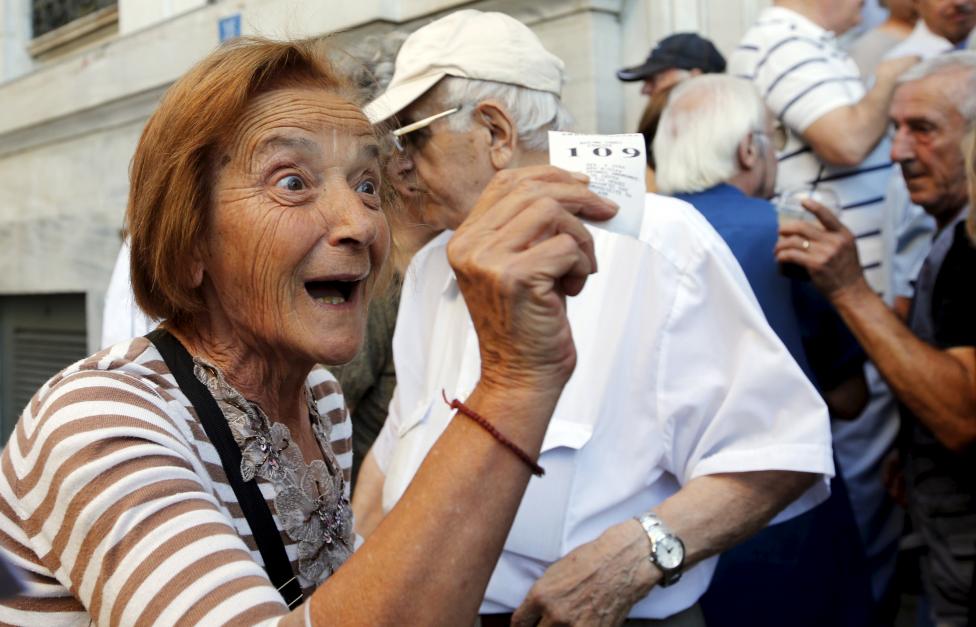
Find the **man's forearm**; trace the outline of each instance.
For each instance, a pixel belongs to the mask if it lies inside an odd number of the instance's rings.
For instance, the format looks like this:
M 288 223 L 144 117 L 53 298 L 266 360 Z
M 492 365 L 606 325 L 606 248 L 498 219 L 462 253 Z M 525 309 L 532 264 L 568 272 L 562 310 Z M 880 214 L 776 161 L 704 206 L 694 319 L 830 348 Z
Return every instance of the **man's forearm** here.
M 972 440 L 976 415 L 976 387 L 971 374 L 958 359 L 918 339 L 862 280 L 830 296 L 840 314 L 900 401 L 906 405 L 945 445 L 952 449 L 965 448 Z
M 512 625 L 516 627 L 545 624 L 619 625 L 632 609 L 662 578 L 662 572 L 651 564 L 649 540 L 640 523 L 631 519 L 610 527 L 597 539 L 578 547 L 548 568 L 544 575 L 537 581 L 513 616 Z M 686 550 L 685 568 L 735 545 L 758 531 L 777 513 L 809 487 L 818 475 L 781 471 L 765 471 L 702 476 L 689 482 L 677 493 L 665 501 L 655 510 L 669 527 L 683 540 Z
M 896 81 L 892 78 L 884 78 L 878 80 L 859 102 L 836 109 L 818 119 L 804 133 L 804 139 L 809 143 L 820 158 L 835 165 L 852 167 L 862 162 L 871 152 L 882 138 L 888 126 L 887 108 L 893 93 Z
M 654 510 L 685 545 L 685 570 L 699 562 L 735 546 L 758 532 L 779 512 L 811 486 L 819 475 L 785 471 L 760 471 L 753 472 L 707 475 L 691 480 L 678 492 L 666 500 Z M 606 531 L 607 540 L 616 539 L 611 544 L 627 545 L 629 560 L 641 563 L 648 561 L 649 549 L 648 539 L 640 524 L 635 521 L 625 521 Z M 635 568 L 631 571 L 636 575 L 630 581 L 632 585 L 632 603 L 644 597 L 652 587 L 660 582 L 661 572 L 653 567 Z
M 888 115 L 888 111 L 896 85 L 896 77 L 877 77 L 876 81 L 872 87 L 858 103 L 853 106 L 853 128 L 845 130 L 856 134 L 862 146 L 862 157 L 859 161 L 867 157 L 885 134 L 890 123 Z
M 754 472 L 708 475 L 691 480 L 677 493 L 662 503 L 655 511 L 685 544 L 685 568 L 735 546 L 758 532 L 777 514 L 809 488 L 820 475 L 783 471 Z

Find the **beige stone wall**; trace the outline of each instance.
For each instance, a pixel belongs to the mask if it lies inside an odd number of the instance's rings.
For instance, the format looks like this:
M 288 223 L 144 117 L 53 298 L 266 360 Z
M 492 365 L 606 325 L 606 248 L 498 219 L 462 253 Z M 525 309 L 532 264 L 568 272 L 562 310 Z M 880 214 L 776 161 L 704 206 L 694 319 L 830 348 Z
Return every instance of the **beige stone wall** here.
M 411 30 L 448 11 L 463 7 L 505 11 L 528 24 L 551 50 L 566 61 L 569 74 L 564 98 L 582 131 L 620 132 L 632 129 L 643 105 L 637 85 L 623 85 L 614 78 L 616 68 L 642 60 L 655 40 L 675 30 L 696 30 L 713 37 L 727 53 L 766 0 L 401 0 L 221 0 L 210 5 L 204 0 L 120 0 L 118 23 L 111 34 L 33 59 L 23 51 L 30 38 L 22 31 L 29 0 L 0 0 L 0 294 L 39 292 L 85 292 L 88 296 L 89 341 L 93 348 L 99 343 L 102 299 L 119 243 L 118 234 L 126 201 L 128 165 L 142 127 L 166 87 L 218 44 L 218 19 L 240 12 L 243 32 L 278 37 L 298 37 L 342 30 L 340 41 L 355 42 L 366 34 L 404 28 Z

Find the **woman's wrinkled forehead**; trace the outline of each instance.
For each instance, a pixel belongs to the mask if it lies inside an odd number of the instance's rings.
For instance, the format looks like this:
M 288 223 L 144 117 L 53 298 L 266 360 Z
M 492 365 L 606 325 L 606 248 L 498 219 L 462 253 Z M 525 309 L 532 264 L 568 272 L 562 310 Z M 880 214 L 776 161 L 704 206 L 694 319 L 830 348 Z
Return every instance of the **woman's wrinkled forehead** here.
M 289 128 L 301 130 L 311 133 L 318 133 L 326 129 L 333 129 L 336 133 L 357 138 L 374 138 L 374 130 L 358 105 L 339 95 L 323 89 L 307 88 L 289 88 L 271 91 L 254 98 L 236 126 L 226 149 L 229 158 L 251 157 L 269 133 L 274 133 L 276 129 Z

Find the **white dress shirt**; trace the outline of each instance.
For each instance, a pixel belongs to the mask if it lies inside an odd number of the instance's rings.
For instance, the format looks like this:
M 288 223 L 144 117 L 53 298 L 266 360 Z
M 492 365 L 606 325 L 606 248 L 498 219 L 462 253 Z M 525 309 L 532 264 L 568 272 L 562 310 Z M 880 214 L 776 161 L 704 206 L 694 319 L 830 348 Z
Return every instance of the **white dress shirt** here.
M 592 228 L 599 268 L 579 297 L 568 299 L 568 313 L 578 354 L 577 368 L 563 391 L 544 440 L 540 462 L 547 474 L 530 482 L 481 608 L 486 613 L 513 611 L 550 564 L 617 523 L 654 508 L 694 478 L 707 474 L 775 469 L 833 475 L 828 415 L 822 401 L 766 322 L 742 272 L 723 241 L 699 213 L 682 201 L 649 194 L 640 240 Z M 445 254 L 451 232 L 442 233 L 418 253 L 407 270 L 393 346 L 398 382 L 387 421 L 372 451 L 386 476 L 382 504 L 387 512 L 400 497 L 423 459 L 453 415 L 441 397 L 466 399 L 478 380 L 480 366 L 476 335 Z M 632 609 L 631 617 L 662 618 L 691 606 L 706 589 L 715 565 L 714 557 L 691 568 L 675 587 L 656 588 Z M 781 519 L 804 511 L 827 496 L 827 481 L 821 481 L 782 514 Z

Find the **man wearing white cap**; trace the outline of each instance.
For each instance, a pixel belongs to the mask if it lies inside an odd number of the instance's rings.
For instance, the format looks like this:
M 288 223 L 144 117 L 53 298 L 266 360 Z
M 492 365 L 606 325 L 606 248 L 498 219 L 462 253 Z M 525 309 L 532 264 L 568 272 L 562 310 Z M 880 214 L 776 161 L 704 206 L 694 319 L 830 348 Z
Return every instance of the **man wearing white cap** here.
M 782 518 L 805 510 L 826 496 L 825 480 L 833 473 L 826 409 L 763 317 L 732 254 L 699 213 L 682 201 L 649 195 L 639 239 L 590 228 L 600 271 L 567 306 L 578 357 L 574 375 L 562 393 L 538 461 L 546 476 L 532 478 L 481 607 L 483 626 L 557 624 L 703 625 L 697 602 L 714 572 L 714 555 L 755 532 L 785 507 Z M 393 133 L 416 172 L 429 211 L 440 212 L 451 230 L 461 223 L 472 206 L 516 180 L 513 169 L 522 167 L 521 182 L 543 208 L 559 185 L 546 180 L 547 131 L 563 129 L 570 119 L 560 103 L 564 67 L 525 26 L 504 14 L 457 11 L 417 31 L 402 46 L 388 91 L 366 108 L 374 123 L 393 117 L 402 125 Z M 367 534 L 406 489 L 424 456 L 455 413 L 441 398 L 465 399 L 477 378 L 480 362 L 498 356 L 481 352 L 445 253 L 453 232 L 448 229 L 418 253 L 406 274 L 393 348 L 398 382 L 387 422 L 363 466 L 353 503 L 359 532 Z M 492 477 L 485 476 L 485 491 L 493 490 Z

